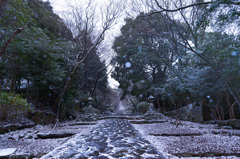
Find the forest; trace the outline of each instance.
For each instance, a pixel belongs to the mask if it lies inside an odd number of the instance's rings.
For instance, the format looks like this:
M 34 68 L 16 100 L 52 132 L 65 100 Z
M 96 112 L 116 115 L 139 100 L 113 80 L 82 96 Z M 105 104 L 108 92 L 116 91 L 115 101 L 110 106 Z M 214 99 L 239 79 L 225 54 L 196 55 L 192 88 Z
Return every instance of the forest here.
M 68 117 L 70 112 L 80 112 L 88 103 L 89 96 L 94 100 L 93 106 L 102 113 L 113 106 L 110 95 L 113 90 L 108 85 L 108 74 L 119 82 L 119 90 L 121 90 L 121 99 L 129 97 L 131 101 L 133 114 L 140 111 L 136 104 L 147 100 L 150 95 L 154 96 L 154 107 L 161 112 L 169 111 L 180 108 L 194 102 L 202 106 L 205 120 L 223 120 L 240 118 L 240 38 L 239 33 L 240 17 L 239 2 L 235 0 L 220 0 L 206 1 L 194 0 L 190 3 L 185 1 L 174 1 L 170 3 L 166 1 L 129 1 L 127 6 L 123 4 L 110 2 L 100 17 L 96 16 L 94 1 L 90 1 L 85 5 L 78 7 L 72 6 L 64 20 L 53 11 L 50 1 L 34 0 L 0 0 L 0 89 L 1 93 L 0 100 L 0 114 L 1 120 L 11 119 L 18 114 L 36 109 L 53 111 L 61 119 Z M 100 49 L 107 33 L 124 14 L 125 22 L 121 29 L 121 34 L 115 38 L 112 47 L 114 54 L 110 63 L 115 69 L 108 71 L 109 63 L 99 57 L 104 53 L 104 49 Z M 102 19 L 101 24 L 97 24 L 98 18 Z
M 239 0 L 62 0 L 0 0 L 0 158 L 11 158 L 72 159 L 86 158 L 93 159 L 123 158 L 134 159 L 155 159 L 204 158 L 231 159 L 240 157 L 240 4 Z
M 43 110 L 50 109 L 56 113 L 58 104 L 61 103 L 61 116 L 65 119 L 66 110 L 78 110 L 86 104 L 87 100 L 90 96 L 94 97 L 96 107 L 103 111 L 102 105 L 106 104 L 103 100 L 109 90 L 107 83 L 107 71 L 104 62 L 100 60 L 96 46 L 101 41 L 100 36 L 99 41 L 93 43 L 88 32 L 91 28 L 89 23 L 89 30 L 84 30 L 81 26 L 77 26 L 78 33 L 74 36 L 70 29 L 71 25 L 67 26 L 61 18 L 53 12 L 53 9 L 49 2 L 44 2 L 40 0 L 23 1 L 23 0 L 9 0 L 0 2 L 1 9 L 0 22 L 1 20 L 0 33 L 1 41 L 0 45 L 1 49 L 0 66 L 0 79 L 1 103 L 0 110 L 2 119 L 8 119 L 24 110 L 34 108 Z M 66 86 L 67 93 L 63 93 Z M 61 98 L 61 93 L 65 95 Z

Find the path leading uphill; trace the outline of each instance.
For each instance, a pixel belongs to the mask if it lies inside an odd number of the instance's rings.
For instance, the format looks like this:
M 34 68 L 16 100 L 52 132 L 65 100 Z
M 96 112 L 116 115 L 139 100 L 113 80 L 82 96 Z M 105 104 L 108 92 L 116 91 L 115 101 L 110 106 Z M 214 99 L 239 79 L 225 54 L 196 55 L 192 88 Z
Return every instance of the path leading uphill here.
M 41 158 L 44 159 L 60 159 L 58 158 L 65 159 L 110 159 L 115 158 L 134 159 L 139 158 L 139 159 L 143 158 L 150 159 L 162 159 L 164 158 L 159 151 L 146 140 L 142 137 L 140 133 L 129 123 L 127 119 L 120 119 L 114 118 L 116 119 L 107 119 L 102 121 L 97 125 L 92 128 L 87 135 L 78 134 L 73 138 L 66 143 L 52 151 L 46 155 Z

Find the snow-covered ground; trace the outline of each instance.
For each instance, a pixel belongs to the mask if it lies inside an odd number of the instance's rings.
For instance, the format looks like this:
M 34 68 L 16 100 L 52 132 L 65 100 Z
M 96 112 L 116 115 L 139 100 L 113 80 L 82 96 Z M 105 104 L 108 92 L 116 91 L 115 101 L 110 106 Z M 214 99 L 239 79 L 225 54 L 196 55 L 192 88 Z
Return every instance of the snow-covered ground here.
M 73 125 L 77 123 L 74 121 L 69 121 L 71 122 L 60 123 L 62 124 L 54 129 L 55 130 L 52 129 L 53 125 L 46 125 L 44 126 L 38 125 L 32 128 L 29 128 L 21 130 L 13 131 L 8 133 L 2 134 L 0 134 L 0 150 L 3 149 L 12 148 L 16 148 L 16 152 L 19 154 L 30 154 L 35 157 L 39 157 L 51 151 L 55 148 L 67 142 L 71 137 L 57 138 L 42 139 L 38 137 L 38 134 L 64 134 L 68 133 L 77 134 L 84 134 L 90 131 L 88 130 L 94 125 Z
M 239 158 L 240 152 L 240 130 L 235 130 L 228 127 L 220 127 L 216 125 L 210 124 L 204 124 L 196 123 L 185 121 L 181 121 L 183 124 L 176 127 L 175 123 L 175 119 L 167 118 L 168 122 L 163 123 L 149 124 L 134 124 L 134 127 L 140 131 L 143 135 L 148 140 L 163 153 L 166 157 L 171 158 L 179 158 L 183 157 L 187 159 L 188 158 L 215 158 L 220 159 L 231 158 Z M 196 157 L 189 157 L 194 156 Z
M 175 120 L 164 116 L 164 123 L 144 124 L 133 124 L 136 129 L 140 131 L 144 137 L 148 140 L 165 156 L 171 159 L 178 158 L 185 156 L 184 158 L 189 159 L 189 156 L 202 156 L 200 157 L 194 157 L 194 159 L 199 158 L 208 158 L 225 159 L 239 158 L 240 152 L 240 130 L 232 129 L 229 127 L 219 127 L 218 125 L 210 124 L 203 124 L 190 122 L 186 121 L 182 121 L 182 125 L 179 125 L 176 129 Z M 47 153 L 57 147 L 68 141 L 71 137 L 60 138 L 50 139 L 42 139 L 37 137 L 38 134 L 45 133 L 74 133 L 87 134 L 93 125 L 73 125 L 77 123 L 74 121 L 63 123 L 62 122 L 61 127 L 58 127 L 54 130 L 52 130 L 52 125 L 40 126 L 39 125 L 32 128 L 22 130 L 14 131 L 4 134 L 0 134 L 0 149 L 12 148 L 16 148 L 18 153 L 28 153 L 34 155 L 35 157 L 40 156 Z M 97 121 L 99 123 L 104 121 Z

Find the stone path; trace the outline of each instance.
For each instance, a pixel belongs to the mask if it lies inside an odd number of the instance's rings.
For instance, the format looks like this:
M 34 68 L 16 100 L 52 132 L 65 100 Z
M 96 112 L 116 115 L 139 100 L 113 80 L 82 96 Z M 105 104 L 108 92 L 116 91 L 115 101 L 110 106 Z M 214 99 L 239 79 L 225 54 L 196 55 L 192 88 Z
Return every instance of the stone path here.
M 146 140 L 142 136 L 126 119 L 108 119 L 103 121 L 91 129 L 90 133 L 83 135 L 79 134 L 69 141 L 41 158 L 44 159 L 55 159 L 59 158 L 64 159 L 113 159 L 111 158 L 130 159 L 142 158 L 151 159 L 162 159 L 164 158 L 160 152 Z

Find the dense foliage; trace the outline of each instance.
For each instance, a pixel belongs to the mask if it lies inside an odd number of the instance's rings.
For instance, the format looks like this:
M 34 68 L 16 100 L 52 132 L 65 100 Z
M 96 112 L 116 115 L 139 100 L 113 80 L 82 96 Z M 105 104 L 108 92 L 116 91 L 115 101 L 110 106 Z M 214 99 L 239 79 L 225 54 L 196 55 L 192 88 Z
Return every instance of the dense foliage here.
M 68 76 L 77 63 L 77 57 L 82 46 L 75 41 L 71 32 L 60 17 L 54 13 L 52 8 L 49 2 L 44 2 L 40 0 L 32 0 L 28 1 L 18 0 L 9 0 L 0 3 L 1 12 L 0 19 L 0 52 L 8 42 L 11 37 L 15 34 L 17 30 L 22 29 L 13 39 L 3 54 L 0 58 L 0 91 L 15 93 L 21 93 L 31 104 L 37 108 L 45 109 L 47 107 L 56 112 L 57 97 L 58 98 L 65 83 L 68 79 Z M 85 60 L 77 70 L 76 74 L 72 80 L 72 82 L 62 102 L 65 107 L 64 110 L 71 109 L 77 104 L 76 101 L 86 101 L 90 94 L 89 92 L 95 95 L 96 90 L 103 91 L 107 91 L 107 79 L 102 77 L 106 76 L 106 71 L 105 66 L 98 56 L 96 49 L 91 52 L 91 56 Z M 100 82 L 96 78 L 103 78 Z M 1 105 L 2 108 L 6 106 Z M 91 41 L 90 37 L 88 40 Z
M 0 97 L 0 120 L 5 119 L 9 120 L 10 119 L 17 115 L 24 113 L 25 113 L 31 110 L 30 105 L 28 103 L 26 99 L 24 99 L 18 95 L 11 93 L 7 93 L 1 92 Z
M 239 57 L 240 38 L 238 32 L 229 32 L 230 28 L 226 27 L 234 24 L 235 27 L 239 25 L 239 12 L 235 9 L 239 6 L 231 6 L 227 3 L 213 2 L 210 6 L 206 7 L 198 6 L 190 8 L 187 12 L 180 10 L 178 15 L 182 18 L 177 17 L 174 13 L 152 11 L 148 13 L 141 13 L 134 19 L 126 19 L 126 24 L 122 27 L 120 36 L 115 39 L 113 48 L 117 54 L 112 62 L 117 64 L 115 70 L 111 75 L 120 82 L 120 87 L 124 92 L 123 97 L 127 94 L 135 95 L 140 100 L 147 100 L 150 94 L 155 96 L 155 106 L 164 110 L 170 110 L 184 106 L 192 102 L 196 102 L 204 106 L 204 108 L 213 118 L 222 120 L 223 119 L 240 117 L 239 109 L 240 105 L 238 105 L 240 95 L 239 68 L 240 70 Z M 232 20 L 226 21 L 226 16 L 231 16 Z M 227 12 L 223 12 L 223 8 L 227 9 Z

